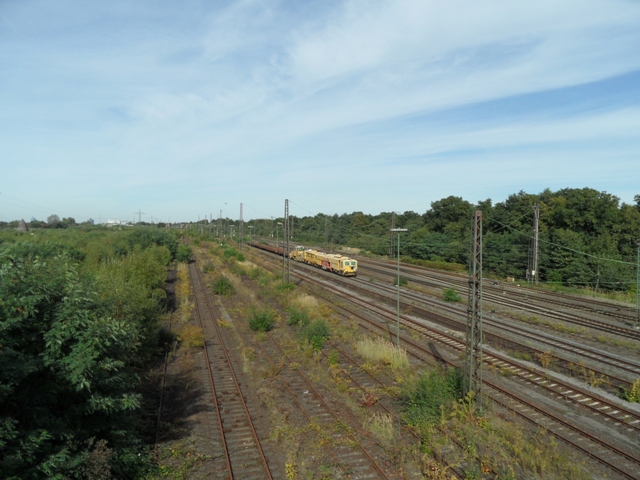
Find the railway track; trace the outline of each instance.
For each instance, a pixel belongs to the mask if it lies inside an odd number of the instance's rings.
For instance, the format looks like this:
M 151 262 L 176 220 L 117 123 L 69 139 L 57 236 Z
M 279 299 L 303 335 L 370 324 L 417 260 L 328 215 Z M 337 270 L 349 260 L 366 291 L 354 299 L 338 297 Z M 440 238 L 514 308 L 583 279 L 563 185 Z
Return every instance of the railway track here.
M 594 313 L 614 319 L 627 325 L 631 325 L 635 322 L 636 310 L 628 306 L 609 301 L 586 297 L 564 294 L 556 292 L 538 289 L 532 286 L 522 287 L 507 283 L 501 283 L 497 286 L 492 282 L 487 282 L 484 288 L 491 292 L 499 294 L 503 291 L 508 291 L 509 295 L 524 301 L 538 301 L 558 306 L 565 309 L 575 309 L 582 310 L 588 313 Z M 404 264 L 402 269 L 417 275 L 432 279 L 438 279 L 465 288 L 468 279 L 463 275 L 445 272 L 424 267 Z M 379 260 L 373 260 L 369 258 L 362 258 L 365 266 L 376 265 L 386 268 L 396 268 L 396 264 Z
M 630 327 L 626 327 L 568 312 L 559 312 L 543 305 L 533 304 L 533 296 L 519 292 L 511 288 L 494 289 L 487 283 L 483 283 L 483 297 L 486 302 L 555 319 L 577 325 L 636 340 L 640 340 L 640 331 Z M 425 277 L 423 272 L 418 270 L 414 267 L 408 267 L 403 265 L 402 270 L 405 277 L 412 282 L 429 287 L 440 288 L 455 288 L 459 293 L 466 294 L 468 281 L 453 277 L 445 279 Z M 391 278 L 397 275 L 397 271 L 391 265 L 387 266 L 374 267 L 359 263 L 359 271 L 363 273 L 368 271 L 386 275 Z M 542 302 L 558 304 L 558 302 L 538 299 Z M 563 308 L 575 308 L 575 304 L 570 307 L 565 304 Z M 632 324 L 632 320 L 627 319 L 625 323 Z M 597 313 L 589 309 L 589 313 Z
M 534 424 L 543 426 L 553 434 L 595 459 L 624 478 L 637 478 L 637 474 L 640 470 L 640 459 L 637 454 L 637 449 L 621 448 L 599 438 L 603 432 L 586 429 L 562 419 L 545 407 L 532 404 L 525 394 L 517 394 L 506 391 L 494 382 L 485 379 L 485 384 L 495 392 L 491 397 L 493 401 L 513 411 Z M 607 419 L 603 423 L 609 423 L 618 428 L 618 433 L 637 435 L 639 418 L 636 412 L 621 412 L 618 405 L 612 405 L 581 392 L 573 386 L 568 386 L 549 379 L 547 373 L 529 370 L 507 358 L 502 358 L 493 354 L 485 355 L 485 359 L 497 368 L 511 370 L 513 375 L 540 388 L 550 389 L 551 395 L 573 402 L 576 408 L 589 407 L 595 416 L 602 416 Z M 395 313 L 380 307 L 375 307 L 365 300 L 359 299 L 332 285 L 304 275 L 304 280 L 331 293 L 325 300 L 335 303 L 337 297 L 345 300 L 350 304 L 357 304 L 383 318 L 377 326 L 385 335 L 389 335 L 389 323 L 395 321 Z M 458 338 L 444 335 L 437 331 L 428 332 L 428 328 L 421 326 L 416 328 L 431 341 L 452 348 L 463 349 L 465 344 Z M 411 339 L 403 336 L 402 341 L 405 348 L 417 357 L 423 359 L 427 355 L 433 357 L 433 353 L 419 345 Z M 415 320 L 402 317 L 403 322 Z M 314 288 L 313 293 L 318 295 L 318 289 Z M 561 390 L 554 390 L 559 384 Z M 294 273 L 294 277 L 303 278 Z M 357 315 L 352 309 L 351 314 Z M 512 403 L 517 400 L 517 406 Z M 632 441 L 637 445 L 637 439 Z
M 385 479 L 396 478 L 387 467 L 378 463 L 363 444 L 363 436 L 358 434 L 352 427 L 344 428 L 345 422 L 345 411 L 341 410 L 340 415 L 329 401 L 314 385 L 300 368 L 290 368 L 295 363 L 272 335 L 268 335 L 269 341 L 256 344 L 262 353 L 261 357 L 267 360 L 272 367 L 278 366 L 278 362 L 282 362 L 278 377 L 279 382 L 302 412 L 309 422 L 314 422 L 330 436 L 332 443 L 326 446 L 334 463 L 344 474 L 353 479 Z
M 519 325 L 485 315 L 483 321 L 485 340 L 489 343 L 529 354 L 534 358 L 544 358 L 549 361 L 562 372 L 573 376 L 577 373 L 583 375 L 587 373 L 594 378 L 598 378 L 608 386 L 613 394 L 617 394 L 621 388 L 629 389 L 633 381 L 640 377 L 640 362 L 610 354 L 604 351 L 580 345 L 574 342 L 564 340 L 560 337 L 534 331 Z M 401 304 L 404 311 L 410 311 L 424 318 L 457 331 L 464 332 L 466 325 L 466 310 L 433 300 L 406 289 L 402 294 Z M 397 291 L 395 287 L 363 281 L 350 281 L 354 286 L 362 287 L 363 292 L 376 292 L 382 301 L 395 304 Z M 583 365 L 585 359 L 598 363 L 601 367 Z M 513 335 L 510 339 L 505 336 L 506 331 Z M 564 355 L 550 353 L 552 349 Z M 448 312 L 450 316 L 445 316 L 442 312 Z M 540 345 L 536 349 L 533 345 Z M 620 373 L 616 375 L 611 371 Z
M 215 404 L 218 427 L 216 438 L 212 438 L 212 443 L 218 448 L 210 478 L 260 480 L 273 478 L 271 471 L 245 398 L 245 394 L 236 374 L 238 367 L 230 356 L 218 323 L 214 315 L 214 310 L 201 274 L 192 262 L 189 269 L 194 291 L 196 316 L 205 336 L 205 345 L 204 350 L 213 399 Z

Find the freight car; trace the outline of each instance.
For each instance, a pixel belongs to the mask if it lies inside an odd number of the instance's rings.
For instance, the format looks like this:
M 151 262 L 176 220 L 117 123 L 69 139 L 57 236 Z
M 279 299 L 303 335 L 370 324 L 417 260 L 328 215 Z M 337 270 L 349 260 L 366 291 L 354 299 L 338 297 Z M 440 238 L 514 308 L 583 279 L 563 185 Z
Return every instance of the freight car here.
M 296 261 L 310 265 L 345 276 L 357 276 L 357 261 L 351 258 L 337 254 L 331 254 L 318 251 L 314 249 L 306 249 L 299 245 L 297 248 L 290 253 L 290 258 Z M 276 247 L 255 242 L 252 242 L 252 246 L 264 250 L 283 256 L 283 249 L 280 247 Z

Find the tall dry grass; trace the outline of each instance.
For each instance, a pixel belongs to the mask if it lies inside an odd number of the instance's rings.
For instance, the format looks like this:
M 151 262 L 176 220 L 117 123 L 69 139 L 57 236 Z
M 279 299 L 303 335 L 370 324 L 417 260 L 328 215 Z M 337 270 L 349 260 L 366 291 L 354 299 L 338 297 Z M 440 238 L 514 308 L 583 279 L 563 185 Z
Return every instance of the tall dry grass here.
M 407 354 L 405 350 L 382 338 L 367 338 L 360 340 L 356 343 L 356 349 L 360 355 L 368 361 L 381 363 L 387 365 L 396 370 L 407 369 L 411 366 Z

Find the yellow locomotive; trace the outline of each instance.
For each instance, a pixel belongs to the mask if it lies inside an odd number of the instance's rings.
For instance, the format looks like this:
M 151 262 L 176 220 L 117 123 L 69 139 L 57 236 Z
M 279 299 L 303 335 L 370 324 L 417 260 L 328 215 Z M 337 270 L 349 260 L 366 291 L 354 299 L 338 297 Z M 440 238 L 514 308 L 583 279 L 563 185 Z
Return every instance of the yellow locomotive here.
M 321 252 L 313 249 L 309 249 L 299 246 L 290 253 L 290 258 L 296 261 L 305 263 L 329 271 L 345 276 L 356 276 L 357 268 L 357 261 L 351 258 L 337 254 L 330 254 Z

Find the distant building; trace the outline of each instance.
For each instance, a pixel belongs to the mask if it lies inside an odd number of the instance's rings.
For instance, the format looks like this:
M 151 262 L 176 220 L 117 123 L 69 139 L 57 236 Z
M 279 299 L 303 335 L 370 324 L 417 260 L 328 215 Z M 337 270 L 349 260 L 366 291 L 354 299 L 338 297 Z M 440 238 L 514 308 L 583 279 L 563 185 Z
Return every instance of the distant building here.
M 28 226 L 24 220 L 25 219 L 21 219 L 19 222 L 17 227 L 17 231 L 22 232 L 28 232 L 29 230 Z

